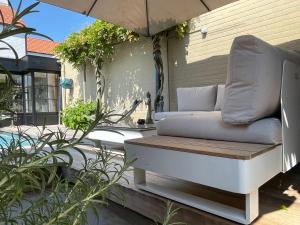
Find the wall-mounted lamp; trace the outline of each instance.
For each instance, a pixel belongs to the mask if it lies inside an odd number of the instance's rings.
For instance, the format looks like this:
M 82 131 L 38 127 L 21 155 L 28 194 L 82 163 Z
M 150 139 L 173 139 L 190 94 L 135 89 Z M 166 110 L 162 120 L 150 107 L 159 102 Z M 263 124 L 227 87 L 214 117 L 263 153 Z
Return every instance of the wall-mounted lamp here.
M 206 27 L 204 27 L 200 29 L 200 32 L 203 34 L 207 34 L 208 32 L 208 28 Z
M 202 35 L 202 39 L 206 38 L 208 32 L 208 28 L 206 27 L 204 27 L 200 29 L 200 31 Z

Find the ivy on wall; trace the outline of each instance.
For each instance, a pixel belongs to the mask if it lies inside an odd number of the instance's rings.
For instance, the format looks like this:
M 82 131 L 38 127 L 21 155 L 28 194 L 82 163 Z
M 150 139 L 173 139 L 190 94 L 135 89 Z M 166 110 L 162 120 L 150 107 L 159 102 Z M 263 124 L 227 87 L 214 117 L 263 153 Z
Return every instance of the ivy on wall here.
M 78 32 L 72 34 L 62 43 L 56 47 L 55 51 L 57 55 L 60 59 L 65 60 L 71 63 L 74 67 L 79 68 L 82 64 L 87 63 L 93 63 L 96 58 L 100 58 L 102 62 L 110 60 L 114 53 L 115 46 L 122 43 L 127 41 L 131 42 L 139 40 L 140 36 L 136 33 L 128 30 L 119 26 L 114 25 L 104 21 L 98 20 L 89 26 Z M 164 31 L 159 34 L 163 34 L 172 30 L 175 30 L 176 37 L 180 39 L 184 38 L 187 33 L 189 29 L 188 22 L 185 22 L 165 31 Z

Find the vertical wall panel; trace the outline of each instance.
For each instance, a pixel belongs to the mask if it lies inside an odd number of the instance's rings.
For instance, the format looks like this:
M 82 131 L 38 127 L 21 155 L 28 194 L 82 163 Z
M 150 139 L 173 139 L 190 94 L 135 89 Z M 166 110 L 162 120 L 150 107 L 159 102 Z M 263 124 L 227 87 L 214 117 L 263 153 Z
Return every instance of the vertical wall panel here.
M 238 36 L 245 34 L 252 34 L 274 45 L 293 50 L 300 50 L 300 0 L 240 0 L 238 1 L 202 15 L 192 20 L 190 34 L 183 40 L 177 40 L 174 38 L 169 39 L 169 78 L 170 102 L 171 110 L 177 110 L 176 88 L 181 87 L 202 86 L 210 84 L 223 83 L 226 81 L 228 56 L 233 39 Z M 205 27 L 209 30 L 206 37 L 202 36 L 200 30 Z

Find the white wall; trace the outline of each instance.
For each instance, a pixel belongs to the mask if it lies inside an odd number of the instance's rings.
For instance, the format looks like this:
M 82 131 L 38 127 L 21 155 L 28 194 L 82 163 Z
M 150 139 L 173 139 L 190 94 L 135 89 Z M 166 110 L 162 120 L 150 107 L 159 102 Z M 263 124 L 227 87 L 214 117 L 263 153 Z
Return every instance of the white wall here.
M 106 64 L 104 72 L 106 76 L 107 82 L 105 100 L 108 106 L 112 109 L 128 109 L 135 99 L 146 100 L 146 93 L 150 91 L 152 99 L 152 103 L 154 102 L 155 94 L 155 71 L 152 48 L 152 40 L 149 38 L 143 38 L 139 41 L 134 43 L 125 43 L 117 47 L 115 56 L 112 62 Z M 166 41 L 162 40 L 162 55 L 165 67 L 164 66 L 165 78 L 165 87 L 164 91 L 165 101 L 165 109 L 168 110 L 168 75 L 166 55 Z M 133 116 L 133 120 L 136 120 L 140 118 L 145 119 L 147 110 L 144 101 L 137 109 Z
M 63 107 L 65 107 L 70 104 L 73 100 L 82 99 L 83 99 L 83 72 L 81 69 L 77 69 L 73 67 L 70 63 L 64 62 L 66 63 L 62 63 L 61 69 L 62 67 L 61 75 L 63 80 L 65 78 L 72 79 L 73 81 L 73 87 L 71 90 L 67 89 L 67 90 L 63 89 L 62 93 Z M 86 99 L 89 100 L 95 100 L 96 98 L 96 81 L 94 73 L 94 69 L 89 65 L 87 65 L 87 72 L 86 93 Z
M 150 91 L 152 98 L 152 103 L 154 102 L 155 94 L 155 70 L 152 49 L 152 40 L 149 38 L 143 38 L 139 41 L 134 43 L 126 43 L 116 46 L 116 53 L 112 61 L 105 64 L 103 70 L 106 80 L 106 90 L 104 94 L 104 101 L 110 109 L 121 112 L 124 110 L 129 109 L 135 99 L 146 100 L 146 93 Z M 74 87 L 73 91 L 63 91 L 63 100 L 66 98 L 64 106 L 70 103 L 71 99 L 83 99 L 83 73 L 73 68 L 69 63 L 65 63 L 62 67 L 62 77 L 73 79 L 74 83 Z M 93 68 L 89 66 L 87 73 L 87 86 L 86 90 L 87 98 L 96 99 L 96 82 Z M 166 40 L 162 40 L 162 55 L 164 63 L 165 81 L 165 86 L 163 95 L 165 96 L 165 110 L 168 110 L 168 68 L 166 51 Z M 131 118 L 135 121 L 140 118 L 146 118 L 147 109 L 143 101 Z

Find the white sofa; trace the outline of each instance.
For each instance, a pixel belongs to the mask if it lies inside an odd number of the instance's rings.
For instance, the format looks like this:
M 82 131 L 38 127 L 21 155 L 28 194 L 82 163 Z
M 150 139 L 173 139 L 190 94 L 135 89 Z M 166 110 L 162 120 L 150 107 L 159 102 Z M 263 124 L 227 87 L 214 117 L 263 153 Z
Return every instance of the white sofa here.
M 178 94 L 178 112 L 162 113 L 154 115 L 157 121 L 157 140 L 153 137 L 148 144 L 146 140 L 132 140 L 124 145 L 129 157 L 138 159 L 134 162 L 135 172 L 135 182 L 137 187 L 175 200 L 240 223 L 249 224 L 258 216 L 259 197 L 258 192 L 259 187 L 279 173 L 287 171 L 300 162 L 300 103 L 300 56 L 294 53 L 284 51 L 269 44 L 253 36 L 247 35 L 236 38 L 233 43 L 229 57 L 228 74 L 223 98 L 220 90 L 219 95 L 216 86 L 200 88 L 179 89 Z M 245 194 L 245 212 L 242 213 L 222 205 L 194 197 L 185 193 L 178 193 L 173 190 L 166 190 L 160 187 L 152 189 L 146 182 L 145 170 L 149 170 L 154 172 L 231 192 Z M 245 150 L 254 151 L 259 142 L 268 149 L 257 156 L 246 159 L 230 158 L 219 155 L 207 155 L 200 149 L 196 152 L 190 149 L 197 149 L 196 143 L 204 143 L 202 147 L 214 151 L 213 146 L 221 146 L 218 151 L 228 151 L 221 143 L 234 146 L 238 143 L 237 151 L 244 146 L 240 142 L 253 143 L 251 145 L 244 143 Z M 181 149 L 177 150 L 174 144 L 174 138 L 178 138 L 177 145 L 181 145 Z M 161 141 L 164 136 L 165 143 L 152 143 Z M 192 145 L 188 147 L 190 140 L 194 140 Z M 173 136 L 172 140 L 168 140 L 168 136 Z M 230 152 L 235 152 L 231 148 Z

